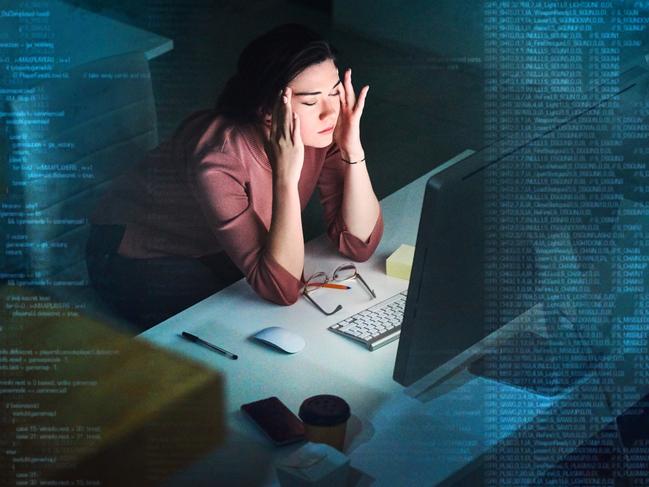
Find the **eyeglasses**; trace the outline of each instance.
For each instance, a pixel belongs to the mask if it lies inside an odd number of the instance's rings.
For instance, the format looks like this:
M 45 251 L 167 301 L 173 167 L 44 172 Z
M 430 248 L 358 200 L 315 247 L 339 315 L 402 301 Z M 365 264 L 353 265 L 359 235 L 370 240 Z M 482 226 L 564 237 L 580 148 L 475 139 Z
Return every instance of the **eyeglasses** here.
M 341 282 L 357 278 L 369 293 L 372 299 L 376 298 L 376 294 L 358 272 L 355 265 L 351 263 L 347 263 L 340 266 L 335 269 L 330 278 L 325 272 L 318 272 L 312 275 L 305 283 L 303 291 L 304 297 L 308 300 L 323 313 L 328 316 L 337 312 L 343 307 L 338 304 L 333 311 L 328 312 L 315 302 L 309 293 L 324 286 L 330 282 Z

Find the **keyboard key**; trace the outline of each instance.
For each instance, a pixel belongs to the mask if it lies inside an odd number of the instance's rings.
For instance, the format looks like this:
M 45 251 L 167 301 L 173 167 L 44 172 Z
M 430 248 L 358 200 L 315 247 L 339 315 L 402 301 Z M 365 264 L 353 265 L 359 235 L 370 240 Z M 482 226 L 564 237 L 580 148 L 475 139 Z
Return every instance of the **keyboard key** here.
M 335 324 L 330 326 L 329 330 L 361 342 L 370 350 L 374 350 L 398 338 L 403 318 L 407 293 L 404 291 Z

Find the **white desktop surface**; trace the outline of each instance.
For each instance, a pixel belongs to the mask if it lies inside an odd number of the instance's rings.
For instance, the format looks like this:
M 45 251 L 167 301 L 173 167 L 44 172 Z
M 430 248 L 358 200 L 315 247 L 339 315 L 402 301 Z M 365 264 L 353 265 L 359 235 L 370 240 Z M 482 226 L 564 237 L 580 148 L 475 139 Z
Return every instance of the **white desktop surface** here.
M 301 445 L 275 448 L 238 409 L 242 404 L 277 395 L 296 415 L 302 400 L 317 394 L 334 394 L 346 399 L 352 410 L 344 452 L 351 457 L 351 467 L 363 472 L 354 485 L 435 485 L 464 469 L 498 442 L 544 415 L 558 415 L 561 409 L 582 400 L 578 386 L 569 397 L 548 399 L 506 385 L 474 377 L 466 371 L 457 373 L 430 393 L 427 400 L 412 398 L 392 377 L 398 342 L 393 342 L 373 352 L 350 340 L 328 331 L 328 326 L 368 306 L 370 296 L 355 282 L 351 291 L 320 290 L 316 297 L 326 307 L 341 304 L 345 308 L 329 318 L 304 299 L 289 307 L 278 306 L 259 299 L 245 281 L 242 280 L 141 334 L 141 338 L 200 362 L 224 375 L 227 418 L 229 434 L 224 446 L 188 469 L 169 479 L 164 485 L 212 485 L 218 478 L 245 484 L 261 477 L 266 484 L 277 484 L 273 465 Z M 385 259 L 402 243 L 415 244 L 425 183 L 434 170 L 381 201 L 386 231 L 376 253 L 368 262 L 357 264 L 359 271 L 377 294 L 376 303 L 406 288 L 408 282 L 385 275 Z M 265 327 L 281 325 L 306 339 L 306 349 L 294 355 L 279 352 L 251 340 L 250 336 Z M 345 261 L 324 236 L 308 243 L 306 249 L 305 276 L 316 269 L 329 271 Z M 484 400 L 489 394 L 498 396 L 496 407 L 517 411 L 515 419 L 496 420 L 496 426 L 485 441 Z M 238 360 L 232 360 L 181 338 L 180 332 L 187 330 L 238 355 Z M 605 418 L 585 430 L 583 440 L 599 430 L 610 418 Z M 557 455 L 564 455 L 576 446 L 572 443 L 556 450 Z M 464 158 L 474 152 L 467 150 L 452 160 Z M 592 381 L 587 376 L 584 380 L 585 388 Z

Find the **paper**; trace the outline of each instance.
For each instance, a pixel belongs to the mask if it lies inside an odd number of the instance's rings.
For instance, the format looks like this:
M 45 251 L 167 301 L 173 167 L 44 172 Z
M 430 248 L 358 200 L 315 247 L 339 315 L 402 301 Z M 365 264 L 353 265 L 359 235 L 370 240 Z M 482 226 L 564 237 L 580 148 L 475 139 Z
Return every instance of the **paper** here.
M 293 453 L 284 460 L 281 465 L 288 467 L 302 469 L 308 468 L 324 460 L 328 455 L 327 446 L 323 444 L 309 443 Z
M 409 280 L 411 272 L 414 257 L 415 247 L 409 245 L 403 244 L 386 259 L 386 274 L 390 276 L 406 280 Z

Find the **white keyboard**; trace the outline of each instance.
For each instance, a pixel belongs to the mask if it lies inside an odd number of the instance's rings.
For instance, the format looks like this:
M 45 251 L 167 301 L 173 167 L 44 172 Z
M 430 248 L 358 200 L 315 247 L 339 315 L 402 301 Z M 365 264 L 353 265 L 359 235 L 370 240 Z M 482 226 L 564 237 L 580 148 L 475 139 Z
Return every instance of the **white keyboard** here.
M 334 332 L 363 343 L 368 349 L 372 351 L 399 338 L 404 313 L 407 291 L 403 291 L 367 309 L 361 311 L 327 328 Z

